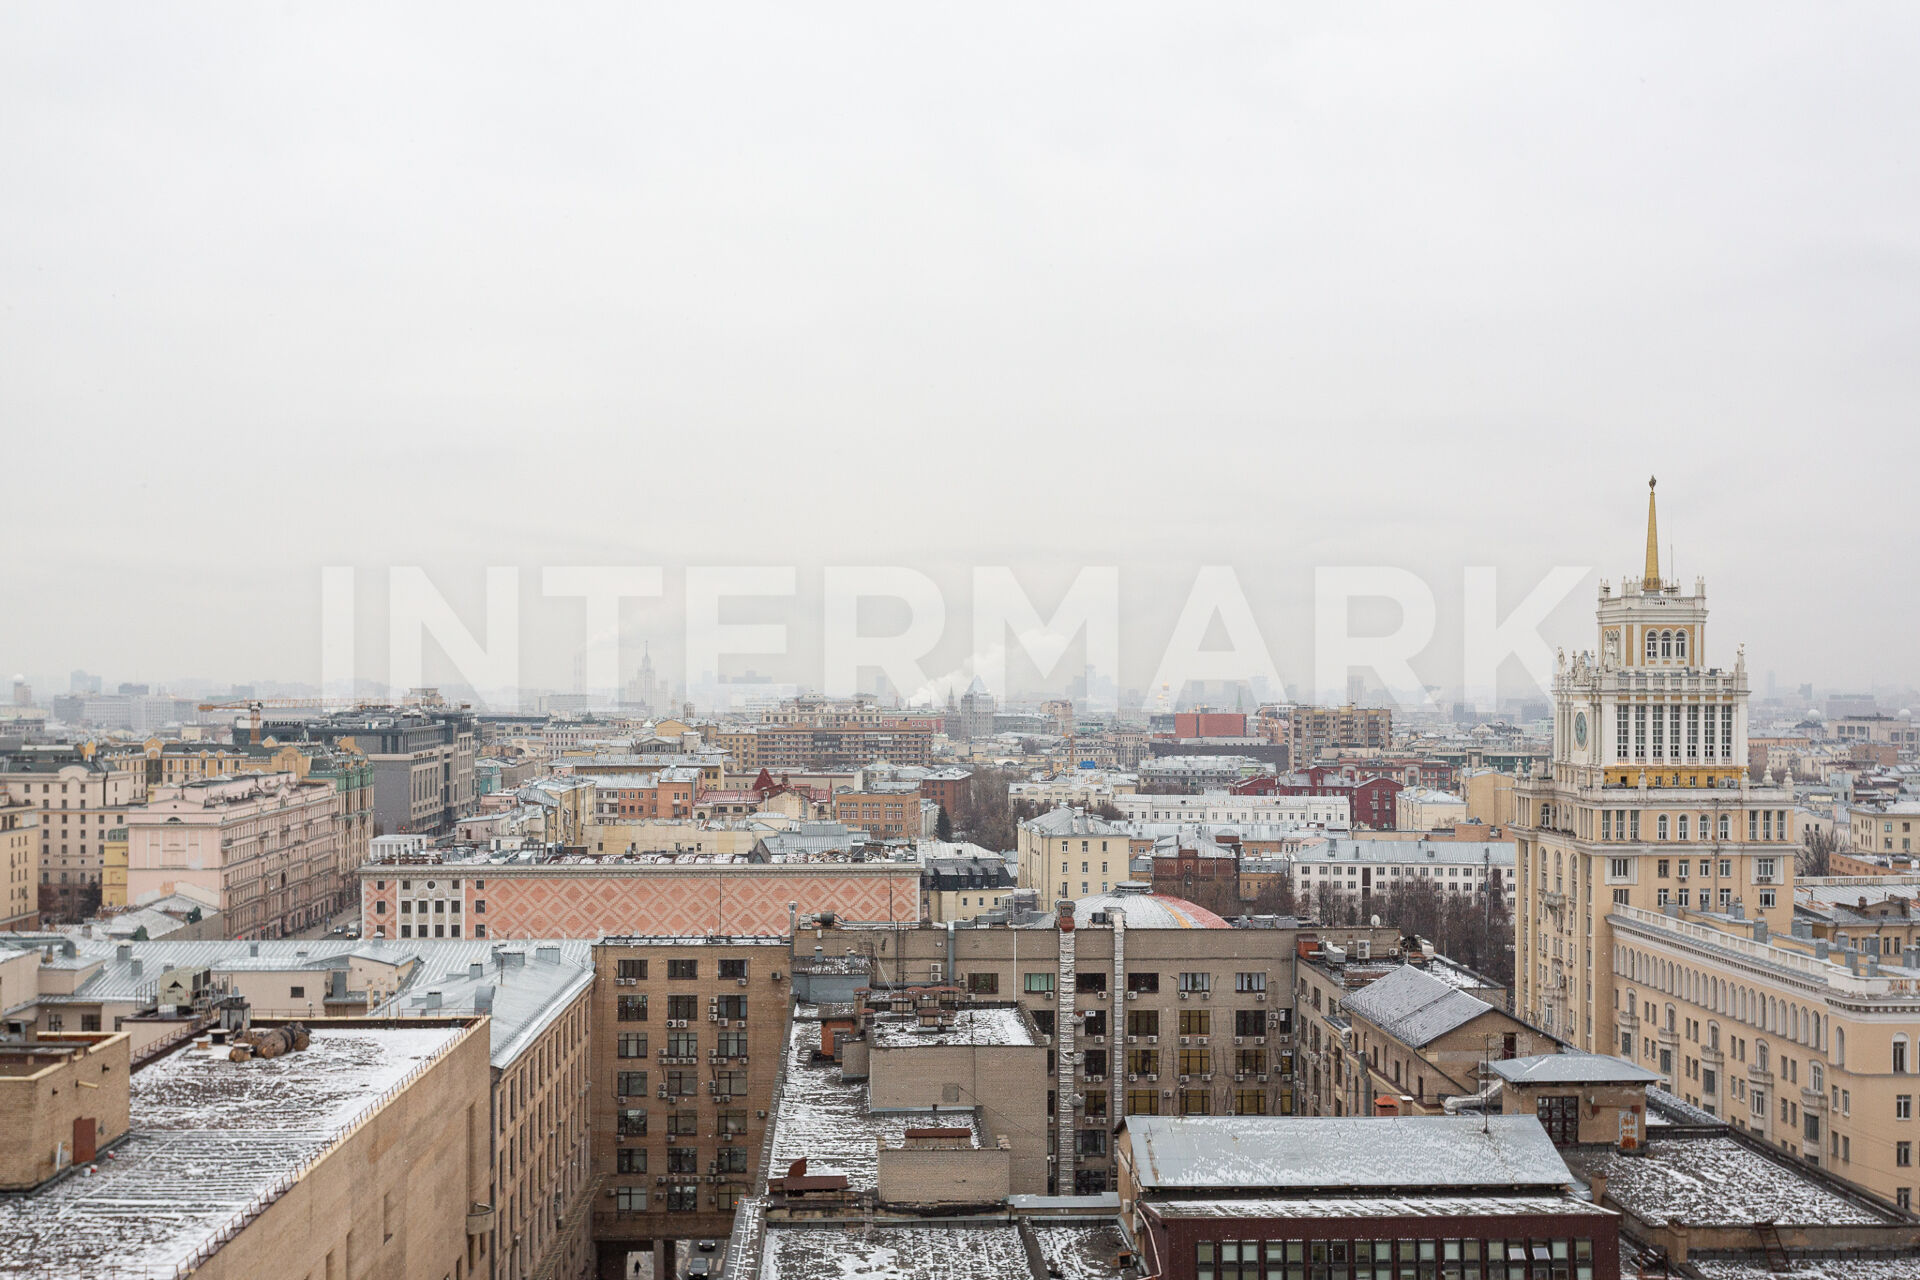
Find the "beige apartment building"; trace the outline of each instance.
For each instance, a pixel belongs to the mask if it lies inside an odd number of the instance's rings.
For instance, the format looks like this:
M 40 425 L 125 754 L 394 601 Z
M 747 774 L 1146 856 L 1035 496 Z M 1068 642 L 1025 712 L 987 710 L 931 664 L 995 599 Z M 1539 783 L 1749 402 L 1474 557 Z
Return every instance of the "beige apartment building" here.
M 1847 822 L 1842 835 L 1844 848 L 1863 853 L 1890 854 L 1908 854 L 1920 852 L 1920 802 L 1904 800 L 1862 803 L 1846 806 Z
M 1287 713 L 1290 766 L 1297 769 L 1313 763 L 1324 753 L 1337 750 L 1386 751 L 1392 744 L 1391 710 L 1386 708 L 1364 708 L 1350 704 L 1336 707 L 1305 705 L 1292 707 Z
M 121 824 L 125 809 L 146 799 L 142 768 L 131 757 L 96 754 L 91 743 L 73 747 L 26 748 L 10 757 L 0 757 L 0 786 L 15 803 L 40 810 L 38 909 L 49 918 L 78 921 L 93 913 L 100 901 L 105 848 L 110 829 Z
M 1110 892 L 1115 885 L 1129 880 L 1129 838 L 1126 829 L 1090 815 L 1081 809 L 1060 807 L 1021 823 L 1017 836 L 1019 887 L 1034 890 L 1042 910 L 1057 901 Z
M 855 967 L 863 982 L 878 987 L 956 987 L 963 1001 L 1014 1001 L 1030 1015 L 1053 1051 L 1047 1110 L 1055 1192 L 1090 1195 L 1113 1188 L 1112 1133 L 1124 1115 L 1281 1115 L 1295 1112 L 1293 993 L 1297 945 L 1302 936 L 1389 946 L 1398 936 L 1393 927 L 1324 930 L 1242 929 L 1197 925 L 1177 901 L 1132 892 L 1081 901 L 1058 928 L 932 926 L 802 931 L 796 965 L 804 977 L 815 964 Z M 818 962 L 804 956 L 809 940 L 823 950 Z
M 1626 906 L 1612 911 L 1611 959 L 1616 995 L 1609 1050 L 1659 1074 L 1664 1087 L 1765 1141 L 1910 1209 L 1919 1180 L 1920 1124 L 1914 1105 L 1920 1094 L 1920 952 L 1882 958 L 1811 937 L 1774 934 L 1765 923 L 1670 907 L 1666 912 Z
M 0 930 L 32 928 L 38 924 L 38 869 L 40 849 L 39 808 L 9 799 L 4 789 L 0 789 L 0 867 L 5 873 L 4 897 L 0 899 Z
M 1474 1095 L 1491 1083 L 1485 1067 L 1493 1061 L 1556 1051 L 1554 1040 L 1477 995 L 1393 952 L 1362 955 L 1338 947 L 1318 950 L 1299 964 L 1296 987 L 1298 1087 L 1301 1113 L 1331 1115 L 1439 1115 L 1449 1100 Z
M 339 850 L 345 827 L 345 799 L 330 782 L 300 781 L 290 773 L 234 775 L 157 788 L 150 802 L 121 814 L 128 841 L 127 893 L 133 902 L 150 892 L 173 893 L 181 884 L 193 884 L 216 898 L 230 936 L 238 938 L 278 938 L 327 919 L 347 893 Z
M 127 1074 L 124 1037 L 71 1038 L 95 1046 L 80 1063 L 102 1115 L 122 1115 L 135 1139 L 91 1164 L 83 1181 L 70 1178 L 11 1199 L 0 1223 L 0 1257 L 29 1260 L 47 1275 L 88 1276 L 170 1274 L 185 1270 L 208 1280 L 262 1276 L 354 1280 L 475 1280 L 491 1273 L 484 1226 L 493 1216 L 488 1187 L 487 1034 L 474 1019 L 410 1020 L 402 1024 L 356 1019 L 313 1025 L 308 1047 L 270 1059 L 230 1060 L 226 1046 L 189 1045 Z M 221 1117 L 218 1132 L 204 1129 L 207 1114 Z
M 1743 650 L 1730 667 L 1708 666 L 1705 582 L 1688 594 L 1660 576 L 1651 492 L 1644 574 L 1615 593 L 1604 580 L 1598 589 L 1598 651 L 1561 655 L 1554 681 L 1554 746 L 1549 768 L 1516 781 L 1516 1008 L 1522 1017 L 1588 1051 L 1608 1049 L 1617 1008 L 1611 919 L 1622 909 L 1657 911 L 1668 905 L 1760 919 L 1781 933 L 1791 920 L 1796 847 L 1791 790 L 1750 784 L 1746 776 L 1748 680 Z

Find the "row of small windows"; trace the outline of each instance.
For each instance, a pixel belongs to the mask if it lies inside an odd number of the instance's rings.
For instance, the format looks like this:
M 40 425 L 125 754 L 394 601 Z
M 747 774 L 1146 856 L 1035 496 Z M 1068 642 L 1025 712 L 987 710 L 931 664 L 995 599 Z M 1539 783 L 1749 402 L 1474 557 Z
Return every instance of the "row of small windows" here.
M 1642 983 L 1743 1023 L 1818 1050 L 1829 1050 L 1833 1066 L 1845 1066 L 1845 1031 L 1834 1027 L 1832 1045 L 1827 1044 L 1828 1020 L 1816 1012 L 1738 984 L 1628 948 L 1620 958 L 1624 974 L 1632 981 Z M 1906 1036 L 1895 1036 L 1897 1071 L 1906 1071 Z M 1629 989 L 1625 1000 L 1628 1016 L 1635 1014 L 1637 995 Z M 1670 1030 L 1676 1016 L 1671 1005 L 1665 1011 Z M 1717 1045 L 1718 1028 L 1712 1028 L 1710 1033 Z M 1652 1002 L 1646 1006 L 1652 1017 Z
M 1649 630 L 1646 635 L 1645 647 L 1647 661 L 1666 660 L 1676 660 L 1683 661 L 1687 659 L 1688 636 L 1685 630 Z

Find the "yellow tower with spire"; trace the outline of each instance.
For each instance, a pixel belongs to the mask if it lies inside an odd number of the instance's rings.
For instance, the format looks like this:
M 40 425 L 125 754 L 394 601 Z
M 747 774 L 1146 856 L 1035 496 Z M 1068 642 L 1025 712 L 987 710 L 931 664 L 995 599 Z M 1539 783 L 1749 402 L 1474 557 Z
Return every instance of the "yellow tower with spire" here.
M 1728 666 L 1708 666 L 1704 581 L 1688 593 L 1660 574 L 1653 483 L 1650 479 L 1644 573 L 1623 577 L 1618 593 L 1604 580 L 1598 589 L 1598 650 L 1561 656 L 1553 685 L 1554 745 L 1549 768 L 1516 780 L 1515 1001 L 1520 1015 L 1590 1051 L 1621 1052 L 1664 1073 L 1671 1067 L 1639 1029 L 1628 990 L 1615 981 L 1612 916 L 1620 912 L 1668 910 L 1733 913 L 1784 932 L 1792 921 L 1792 794 L 1746 779 L 1748 680 L 1742 653 Z
M 1649 484 L 1648 516 L 1645 567 L 1642 584 L 1657 590 L 1661 584 L 1657 546 L 1657 520 L 1654 491 L 1657 484 L 1657 477 L 1650 477 Z

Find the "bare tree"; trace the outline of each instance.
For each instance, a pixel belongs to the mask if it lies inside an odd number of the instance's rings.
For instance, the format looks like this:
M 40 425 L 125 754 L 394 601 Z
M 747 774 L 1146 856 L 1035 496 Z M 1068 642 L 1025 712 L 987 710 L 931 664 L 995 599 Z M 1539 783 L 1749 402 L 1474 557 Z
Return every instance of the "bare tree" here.
M 1839 850 L 1839 840 L 1835 831 L 1808 827 L 1804 833 L 1804 848 L 1797 853 L 1797 873 L 1804 876 L 1826 876 L 1832 874 L 1831 867 L 1832 855 Z

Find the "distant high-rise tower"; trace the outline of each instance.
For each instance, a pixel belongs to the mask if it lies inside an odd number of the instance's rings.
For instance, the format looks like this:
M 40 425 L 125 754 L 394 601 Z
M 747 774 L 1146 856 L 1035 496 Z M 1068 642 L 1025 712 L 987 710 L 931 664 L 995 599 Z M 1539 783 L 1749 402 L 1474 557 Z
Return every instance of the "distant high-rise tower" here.
M 643 647 L 643 659 L 634 676 L 627 683 L 622 701 L 630 706 L 651 712 L 665 709 L 670 699 L 658 680 L 650 656 L 650 645 Z
M 1655 966 L 1650 958 L 1617 955 L 1611 919 L 1630 910 L 1735 913 L 1784 933 L 1792 922 L 1795 855 L 1791 791 L 1747 782 L 1747 673 L 1742 650 L 1731 667 L 1707 666 L 1705 581 L 1688 594 L 1661 577 L 1651 481 L 1643 575 L 1623 581 L 1618 595 L 1603 580 L 1597 601 L 1598 651 L 1560 657 L 1553 685 L 1553 754 L 1546 773 L 1520 777 L 1515 786 L 1517 898 L 1515 925 L 1516 1012 L 1585 1049 L 1644 1058 L 1653 1039 L 1667 1050 L 1654 1056 L 1671 1087 L 1681 1064 L 1672 1027 L 1648 1020 L 1655 1004 L 1629 975 Z M 1727 1115 L 1725 1097 L 1714 1097 L 1716 1113 Z

